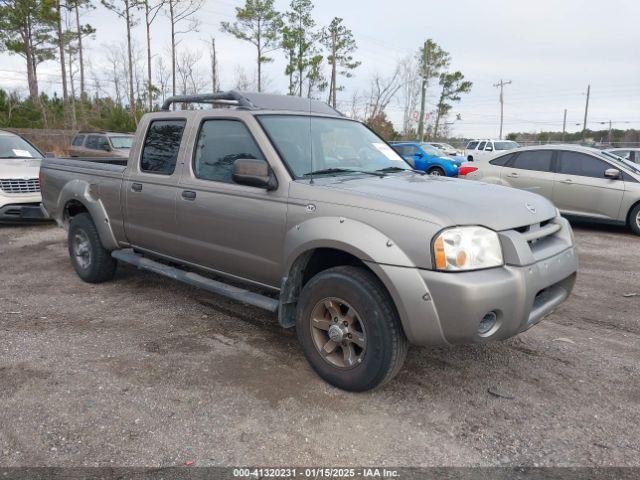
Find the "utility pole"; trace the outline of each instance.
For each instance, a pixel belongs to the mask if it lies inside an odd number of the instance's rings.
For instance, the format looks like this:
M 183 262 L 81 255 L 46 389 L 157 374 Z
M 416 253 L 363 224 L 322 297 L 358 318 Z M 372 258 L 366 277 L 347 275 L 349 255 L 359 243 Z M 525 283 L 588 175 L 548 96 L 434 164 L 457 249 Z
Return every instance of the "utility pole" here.
M 588 112 L 590 96 L 590 83 L 587 88 L 586 99 L 585 112 L 584 116 L 583 129 L 583 142 L 587 141 L 586 140 L 587 121 L 588 117 Z
M 499 139 L 502 139 L 503 131 L 503 123 L 504 101 L 504 97 L 503 90 L 504 86 L 512 83 L 512 81 L 504 81 L 501 79 L 499 83 L 493 85 L 495 87 L 500 89 L 500 130 Z
M 563 125 L 562 136 L 562 142 L 566 141 L 565 140 L 566 128 L 567 112 L 567 109 L 564 109 Z
M 216 53 L 215 38 L 211 37 L 211 65 L 212 71 L 211 69 L 212 81 L 212 93 L 216 93 L 218 90 L 218 84 L 219 82 L 217 72 L 217 64 Z
M 421 94 L 421 101 L 420 116 L 418 124 L 418 141 L 422 143 L 424 136 L 424 122 L 425 118 L 426 98 L 426 93 L 427 83 L 426 72 L 422 71 Z M 427 42 L 425 40 L 423 50 L 422 69 L 426 69 L 427 58 Z

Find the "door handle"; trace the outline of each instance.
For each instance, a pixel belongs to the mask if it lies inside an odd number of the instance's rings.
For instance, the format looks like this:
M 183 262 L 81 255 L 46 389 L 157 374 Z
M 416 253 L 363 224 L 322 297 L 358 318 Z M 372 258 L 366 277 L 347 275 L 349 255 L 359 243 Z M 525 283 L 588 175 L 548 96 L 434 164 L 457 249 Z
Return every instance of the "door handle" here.
M 194 191 L 184 190 L 186 191 L 182 191 L 182 197 L 186 200 L 195 200 L 196 196 L 196 192 Z
M 567 184 L 571 184 L 574 182 L 570 179 L 564 179 L 566 180 L 561 180 L 560 183 Z
M 134 192 L 141 192 L 143 188 L 142 184 L 140 183 L 132 183 L 131 186 L 131 190 Z
M 517 173 L 511 173 L 507 175 L 508 177 L 513 178 L 518 178 L 519 176 L 519 174 Z

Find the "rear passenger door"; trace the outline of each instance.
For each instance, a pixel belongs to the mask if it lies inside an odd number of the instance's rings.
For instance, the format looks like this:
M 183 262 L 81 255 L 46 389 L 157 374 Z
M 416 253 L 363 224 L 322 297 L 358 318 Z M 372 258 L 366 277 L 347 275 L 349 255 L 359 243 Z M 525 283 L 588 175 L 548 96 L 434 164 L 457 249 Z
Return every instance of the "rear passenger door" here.
M 585 153 L 569 151 L 560 151 L 559 156 L 558 172 L 555 177 L 553 201 L 559 209 L 568 214 L 610 219 L 617 219 L 620 209 L 625 187 L 623 179 L 615 180 L 605 178 L 604 174 L 606 170 L 614 167 L 603 160 Z
M 510 161 L 503 167 L 501 177 L 502 181 L 506 184 L 513 187 L 530 191 L 541 195 L 552 201 L 555 176 L 553 169 L 553 160 L 555 152 L 552 150 L 532 150 L 530 151 L 523 151 L 513 155 Z
M 176 256 L 179 252 L 176 232 L 175 209 L 178 179 L 182 169 L 176 168 L 184 148 L 183 135 L 186 125 L 186 120 L 181 118 L 151 119 L 147 127 L 143 144 L 137 158 L 131 158 L 124 183 L 125 209 L 125 232 L 130 243 L 139 248 L 168 256 Z
M 203 118 L 198 132 L 193 153 L 185 165 L 177 199 L 177 227 L 180 237 L 180 259 L 229 275 L 279 288 L 282 273 L 283 251 L 287 205 L 287 183 L 281 180 L 277 189 L 271 191 L 261 188 L 236 184 L 232 176 L 234 160 L 242 158 L 249 158 L 267 160 L 246 124 L 238 118 Z

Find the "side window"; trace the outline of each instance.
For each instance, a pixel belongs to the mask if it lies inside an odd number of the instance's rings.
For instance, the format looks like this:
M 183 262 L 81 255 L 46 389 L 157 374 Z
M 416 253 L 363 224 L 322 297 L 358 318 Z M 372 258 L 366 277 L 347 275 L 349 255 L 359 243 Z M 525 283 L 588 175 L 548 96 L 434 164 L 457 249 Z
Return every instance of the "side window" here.
M 509 155 L 504 155 L 496 158 L 490 161 L 489 163 L 496 166 L 504 166 L 513 158 L 514 154 L 507 154 Z
M 512 168 L 545 172 L 551 172 L 551 163 L 553 154 L 553 150 L 541 150 L 539 151 L 524 151 L 519 153 L 516 157 L 511 166 Z
M 413 156 L 414 155 L 418 152 L 418 148 L 416 146 L 410 145 L 405 147 L 405 155 L 409 156 Z
M 170 175 L 174 172 L 182 137 L 186 122 L 185 120 L 180 119 L 178 120 L 160 120 L 152 121 L 148 129 L 146 137 L 143 146 L 141 157 L 141 170 L 145 172 L 164 175 Z
M 466 148 L 468 150 L 474 150 L 478 144 L 478 142 L 477 141 L 473 141 L 469 143 Z
M 604 172 L 611 167 L 609 164 L 592 156 L 577 152 L 565 151 L 561 153 L 560 160 L 560 165 L 559 172 L 563 174 L 599 178 L 604 178 Z
M 478 146 L 478 150 L 480 151 L 484 150 L 486 143 L 487 142 L 480 142 L 480 144 Z
M 89 135 L 86 140 L 85 147 L 89 149 L 98 149 L 98 142 L 99 136 L 97 135 Z
M 493 151 L 494 149 L 494 147 L 493 142 L 487 142 L 485 149 L 487 151 Z
M 197 141 L 194 162 L 194 172 L 196 177 L 201 179 L 227 183 L 234 183 L 232 177 L 234 161 L 238 159 L 265 159 L 248 129 L 242 122 L 233 120 L 207 120 L 202 124 Z
M 72 143 L 73 146 L 81 146 L 83 143 L 85 136 L 83 135 L 76 135 L 73 140 Z
M 99 136 L 97 141 L 97 145 L 96 147 L 97 149 L 106 151 L 110 150 L 110 145 L 108 140 L 106 136 Z

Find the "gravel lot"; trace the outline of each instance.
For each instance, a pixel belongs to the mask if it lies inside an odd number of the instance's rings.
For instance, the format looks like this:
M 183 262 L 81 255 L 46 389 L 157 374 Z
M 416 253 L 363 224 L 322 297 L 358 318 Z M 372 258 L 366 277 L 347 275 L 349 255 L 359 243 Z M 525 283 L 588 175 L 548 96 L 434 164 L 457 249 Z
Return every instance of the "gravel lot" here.
M 538 326 L 512 340 L 483 347 L 411 348 L 405 368 L 393 382 L 373 393 L 351 394 L 332 388 L 317 377 L 308 366 L 291 331 L 281 331 L 274 316 L 127 266 L 120 266 L 116 281 L 96 286 L 81 282 L 68 262 L 65 232 L 51 225 L 0 227 L 0 466 L 170 466 L 193 461 L 195 465 L 431 466 L 482 465 L 640 466 L 640 240 L 621 228 L 575 225 L 581 265 L 574 296 Z

